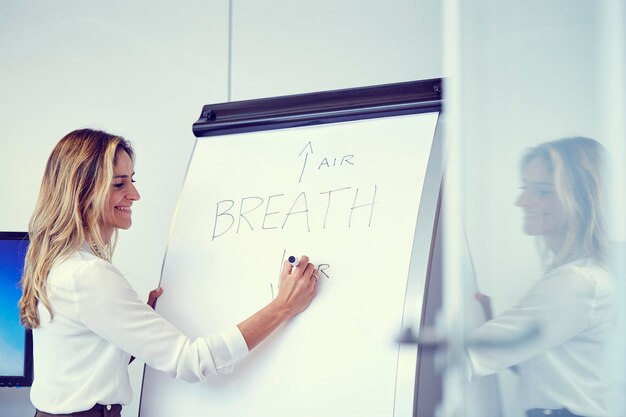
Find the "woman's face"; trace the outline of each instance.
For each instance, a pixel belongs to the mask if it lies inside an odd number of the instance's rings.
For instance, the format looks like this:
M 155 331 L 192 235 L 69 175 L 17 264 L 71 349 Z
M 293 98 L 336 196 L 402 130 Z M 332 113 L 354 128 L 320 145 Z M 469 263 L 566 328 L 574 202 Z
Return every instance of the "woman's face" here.
M 524 214 L 523 223 L 524 232 L 529 235 L 542 235 L 547 238 L 549 243 L 553 244 L 562 241 L 566 230 L 562 205 L 556 193 L 552 174 L 543 158 L 534 158 L 523 168 L 522 177 L 522 191 L 515 204 L 522 208 Z
M 130 228 L 132 221 L 132 212 L 131 207 L 134 201 L 139 200 L 140 196 L 134 185 L 133 177 L 134 173 L 132 160 L 128 154 L 122 150 L 118 150 L 116 154 L 116 163 L 114 167 L 114 175 L 111 183 L 110 190 L 106 205 L 104 221 L 102 227 L 102 238 L 109 242 L 115 228 L 126 229 Z

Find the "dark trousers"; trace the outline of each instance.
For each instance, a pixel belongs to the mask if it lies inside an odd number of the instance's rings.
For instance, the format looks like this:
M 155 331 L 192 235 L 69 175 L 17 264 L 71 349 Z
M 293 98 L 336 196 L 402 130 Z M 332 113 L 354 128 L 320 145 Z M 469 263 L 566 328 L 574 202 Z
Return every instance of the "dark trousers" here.
M 37 410 L 35 417 L 121 417 L 122 406 L 118 404 L 107 406 L 96 404 L 95 406 L 88 410 L 66 414 L 52 414 L 44 412 Z

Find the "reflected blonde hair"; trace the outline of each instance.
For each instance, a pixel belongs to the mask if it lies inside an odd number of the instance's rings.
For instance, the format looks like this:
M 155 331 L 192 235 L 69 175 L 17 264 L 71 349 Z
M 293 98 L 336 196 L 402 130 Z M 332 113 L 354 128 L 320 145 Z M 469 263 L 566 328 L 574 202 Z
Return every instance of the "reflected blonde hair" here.
M 608 233 L 607 228 L 607 187 L 606 180 L 607 162 L 606 151 L 603 146 L 593 139 L 584 137 L 571 137 L 548 142 L 531 149 L 525 154 L 521 162 L 522 169 L 533 160 L 538 158 L 545 162 L 552 175 L 556 194 L 562 206 L 565 218 L 566 236 L 558 253 L 553 253 L 552 268 L 580 257 L 592 258 L 601 265 L 607 266 Z
M 49 272 L 55 262 L 68 256 L 86 243 L 90 246 L 96 255 L 106 260 L 110 259 L 114 245 L 103 240 L 100 228 L 104 218 L 107 199 L 110 191 L 117 150 L 123 150 L 134 160 L 134 153 L 130 143 L 121 137 L 112 135 L 102 131 L 86 129 L 72 131 L 61 139 L 53 150 L 47 162 L 40 189 L 39 197 L 29 224 L 29 247 L 26 255 L 24 271 L 21 281 L 22 289 L 22 296 L 19 302 L 21 323 L 27 328 L 36 328 L 41 324 L 37 308 L 41 301 L 53 318 L 54 314 L 46 293 L 46 283 Z

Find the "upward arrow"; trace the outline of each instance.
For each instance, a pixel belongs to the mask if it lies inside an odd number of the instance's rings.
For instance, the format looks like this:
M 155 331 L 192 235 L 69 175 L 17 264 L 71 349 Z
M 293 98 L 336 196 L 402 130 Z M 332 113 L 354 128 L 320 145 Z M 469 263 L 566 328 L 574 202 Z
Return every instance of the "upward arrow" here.
M 299 179 L 299 184 L 301 182 L 302 178 L 307 162 L 309 153 L 313 154 L 313 150 L 311 142 L 309 141 L 302 150 L 299 154 L 301 157 L 304 152 L 304 159 Z M 307 150 L 308 147 L 308 152 Z

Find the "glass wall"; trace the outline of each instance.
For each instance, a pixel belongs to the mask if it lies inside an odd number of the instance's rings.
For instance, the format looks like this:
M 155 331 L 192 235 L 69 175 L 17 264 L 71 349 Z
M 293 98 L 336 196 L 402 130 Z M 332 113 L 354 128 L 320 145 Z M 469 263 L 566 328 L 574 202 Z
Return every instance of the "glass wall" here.
M 437 413 L 442 416 L 501 416 L 548 415 L 564 408 L 581 417 L 623 415 L 624 369 L 623 357 L 624 322 L 619 318 L 624 301 L 623 279 L 624 215 L 626 132 L 624 127 L 626 62 L 624 49 L 626 9 L 622 2 L 578 0 L 504 2 L 496 0 L 468 2 L 449 0 L 444 2 L 444 41 L 447 165 L 444 195 L 444 276 L 443 315 L 448 341 L 443 403 Z

